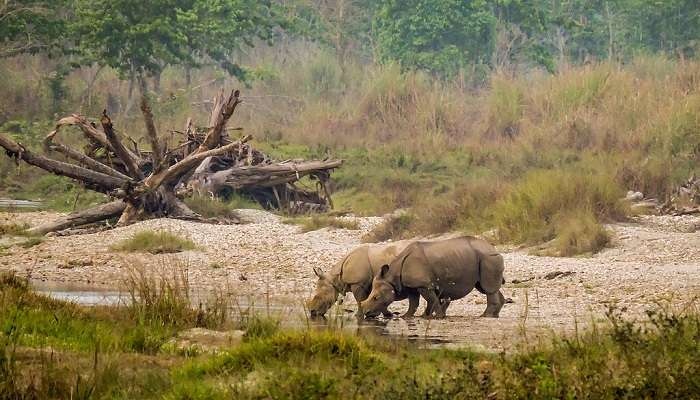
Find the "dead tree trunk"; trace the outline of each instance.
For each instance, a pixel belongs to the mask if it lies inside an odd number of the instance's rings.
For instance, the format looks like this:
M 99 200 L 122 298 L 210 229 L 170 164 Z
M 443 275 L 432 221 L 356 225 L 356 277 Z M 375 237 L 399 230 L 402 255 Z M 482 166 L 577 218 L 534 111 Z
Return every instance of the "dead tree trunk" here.
M 16 162 L 23 161 L 52 173 L 78 180 L 90 189 L 107 194 L 115 201 L 87 210 L 71 214 L 57 221 L 34 228 L 33 232 L 42 234 L 112 218 L 119 217 L 119 224 L 128 224 L 140 219 L 165 216 L 177 218 L 195 219 L 200 217 L 182 202 L 175 194 L 175 188 L 183 176 L 198 166 L 205 158 L 235 151 L 251 137 L 244 137 L 239 141 L 223 143 L 226 126 L 240 100 L 238 90 L 226 96 L 222 90 L 216 99 L 207 134 L 200 146 L 183 158 L 168 157 L 168 151 L 161 145 L 146 96 L 142 96 L 141 108 L 146 124 L 146 134 L 152 148 L 150 153 L 129 150 L 123 143 L 123 137 L 116 132 L 105 110 L 100 120 L 102 131 L 82 117 L 75 115 L 59 120 L 55 130 L 48 135 L 45 141 L 45 147 L 62 155 L 78 164 L 56 160 L 33 152 L 6 136 L 0 134 L 0 145 Z M 61 128 L 70 125 L 77 126 L 92 147 L 87 155 L 56 141 Z
M 190 193 L 217 195 L 223 192 L 239 192 L 256 200 L 265 207 L 281 209 L 291 213 L 327 210 L 332 204 L 327 186 L 330 172 L 342 164 L 342 160 L 322 160 L 316 161 L 294 160 L 275 162 L 246 143 L 251 136 L 245 136 L 234 142 L 228 136 L 227 124 L 241 101 L 238 90 L 226 95 L 221 91 L 214 101 L 213 109 L 206 128 L 196 128 L 189 118 L 183 132 L 172 132 L 184 135 L 184 141 L 170 150 L 158 134 L 149 103 L 145 80 L 140 77 L 141 109 L 145 124 L 145 136 L 151 148 L 149 152 L 139 150 L 137 142 L 116 130 L 105 109 L 97 126 L 78 114 L 60 119 L 55 128 L 44 140 L 44 149 L 48 155 L 61 154 L 68 162 L 38 154 L 0 133 L 0 146 L 18 163 L 22 161 L 55 174 L 80 181 L 84 187 L 106 194 L 112 198 L 111 202 L 90 209 L 72 213 L 55 221 L 31 229 L 33 233 L 44 234 L 113 218 L 118 218 L 117 226 L 148 218 L 165 217 L 197 220 L 201 218 L 182 201 L 181 197 Z M 83 152 L 61 143 L 58 139 L 60 131 L 67 126 L 77 127 L 88 143 Z M 305 177 L 316 189 L 296 187 L 297 182 Z M 125 144 L 124 138 L 130 141 L 129 147 Z

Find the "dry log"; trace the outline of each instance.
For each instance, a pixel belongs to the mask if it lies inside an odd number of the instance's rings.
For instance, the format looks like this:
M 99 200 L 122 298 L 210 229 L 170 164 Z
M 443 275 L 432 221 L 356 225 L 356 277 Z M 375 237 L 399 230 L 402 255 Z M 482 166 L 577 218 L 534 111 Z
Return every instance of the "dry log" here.
M 11 156 L 35 166 L 58 175 L 65 176 L 81 181 L 93 189 L 103 193 L 107 193 L 125 185 L 128 181 L 116 177 L 71 164 L 55 160 L 39 155 L 35 154 L 12 140 L 0 134 L 0 146 L 4 147 Z
M 240 94 L 238 90 L 233 91 L 228 97 L 224 98 L 224 91 L 222 89 L 217 97 L 209 122 L 209 130 L 203 142 L 197 152 L 201 152 L 213 149 L 220 144 L 225 127 L 236 108 L 241 102 L 239 98 Z
M 47 149 L 61 153 L 67 157 L 76 161 L 95 171 L 126 180 L 131 180 L 131 178 L 112 168 L 83 154 L 78 151 L 59 143 L 54 143 L 48 144 L 47 142 Z
M 29 229 L 29 232 L 33 234 L 44 234 L 73 227 L 101 221 L 110 218 L 118 216 L 123 212 L 127 205 L 124 201 L 119 200 L 108 203 L 86 210 L 69 214 L 55 221 Z
M 240 189 L 254 186 L 259 187 L 271 187 L 290 182 L 296 181 L 305 176 L 322 171 L 337 168 L 342 164 L 342 160 L 329 160 L 327 161 L 313 161 L 303 162 L 281 163 L 259 166 L 245 166 L 233 168 L 227 170 L 223 184 L 234 189 Z
M 163 149 L 161 147 L 156 130 L 152 112 L 147 97 L 147 89 L 145 79 L 140 76 L 139 81 L 141 89 L 141 102 L 140 107 L 143 115 L 146 128 L 147 137 L 151 145 L 152 171 L 158 171 L 162 166 Z
M 243 143 L 244 143 L 252 138 L 250 136 L 246 136 L 239 141 L 214 149 L 202 152 L 197 152 L 192 154 L 181 161 L 175 164 L 168 169 L 152 175 L 147 178 L 144 184 L 145 188 L 153 189 L 157 188 L 164 183 L 170 182 L 184 173 L 200 164 L 206 158 L 230 152 L 238 148 Z

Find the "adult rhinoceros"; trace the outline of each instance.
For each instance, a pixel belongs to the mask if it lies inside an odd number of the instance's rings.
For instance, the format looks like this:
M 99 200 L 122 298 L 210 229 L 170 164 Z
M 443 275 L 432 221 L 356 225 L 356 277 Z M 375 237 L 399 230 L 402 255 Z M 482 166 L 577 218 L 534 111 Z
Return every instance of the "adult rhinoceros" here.
M 373 278 L 378 272 L 382 266 L 389 263 L 409 245 L 414 242 L 410 239 L 383 244 L 367 244 L 359 246 L 350 252 L 326 274 L 320 268 L 314 267 L 314 272 L 318 277 L 316 291 L 313 297 L 306 303 L 312 317 L 318 317 L 323 316 L 339 296 L 343 296 L 348 292 L 352 292 L 358 304 L 367 298 L 371 288 Z M 391 313 L 385 308 L 380 310 L 385 316 L 390 317 Z
M 367 299 L 360 303 L 360 309 L 363 315 L 376 316 L 394 301 L 409 297 L 409 309 L 405 316 L 414 316 L 421 295 L 428 303 L 423 316 L 443 318 L 450 301 L 464 297 L 475 287 L 487 296 L 487 307 L 482 316 L 497 318 L 505 300 L 500 291 L 503 280 L 504 265 L 503 258 L 492 245 L 483 240 L 468 236 L 463 236 L 437 241 L 418 241 L 408 245 L 391 263 L 382 266 L 372 283 L 372 290 Z

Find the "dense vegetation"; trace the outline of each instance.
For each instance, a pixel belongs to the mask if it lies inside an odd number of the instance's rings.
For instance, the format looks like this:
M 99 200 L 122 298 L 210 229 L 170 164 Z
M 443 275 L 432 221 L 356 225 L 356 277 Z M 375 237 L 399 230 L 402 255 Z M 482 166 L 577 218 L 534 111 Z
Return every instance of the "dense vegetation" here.
M 57 116 L 76 111 L 95 117 L 106 107 L 125 131 L 138 138 L 144 129 L 133 104 L 137 86 L 152 104 L 160 133 L 181 129 L 188 116 L 199 115 L 220 83 L 244 87 L 245 102 L 236 123 L 254 136 L 260 147 L 279 158 L 339 156 L 347 161 L 335 174 L 335 208 L 363 214 L 382 214 L 400 208 L 411 208 L 399 223 L 373 236 L 378 239 L 458 229 L 492 233 L 495 240 L 528 244 L 549 243 L 547 254 L 593 253 L 608 241 L 603 222 L 624 219 L 630 212 L 619 200 L 630 189 L 664 200 L 679 182 L 700 171 L 699 63 L 694 59 L 700 37 L 700 6 L 691 1 L 612 0 L 600 1 L 450 1 L 384 0 L 379 2 L 311 0 L 290 2 L 198 1 L 136 3 L 125 1 L 68 0 L 61 2 L 7 1 L 3 9 L 2 46 L 21 46 L 24 32 L 31 31 L 32 43 L 0 60 L 0 72 L 7 77 L 0 86 L 0 131 L 37 148 Z M 13 169 L 8 159 L 1 159 L 0 180 L 4 195 L 46 199 L 48 207 L 65 211 L 104 201 L 102 197 L 57 177 L 43 176 L 30 168 Z M 187 201 L 209 216 L 230 213 L 230 206 L 193 199 Z
M 372 336 L 365 337 L 334 329 L 281 330 L 270 317 L 248 316 L 235 322 L 225 319 L 220 302 L 193 309 L 187 298 L 187 283 L 182 275 L 151 275 L 142 271 L 133 275 L 129 284 L 134 295 L 132 306 L 86 308 L 53 300 L 29 291 L 26 281 L 11 275 L 3 275 L 0 281 L 0 399 L 101 398 L 166 398 L 170 399 L 259 398 L 379 398 L 384 399 L 431 398 L 691 398 L 699 392 L 700 322 L 693 314 L 652 313 L 645 324 L 625 321 L 616 310 L 609 314 L 610 322 L 575 337 L 553 339 L 550 343 L 524 347 L 519 354 L 476 353 L 468 350 L 430 350 L 409 342 L 391 342 Z M 193 326 L 240 328 L 247 332 L 238 346 L 220 348 L 216 354 L 203 353 L 197 344 L 178 350 L 165 344 L 179 332 Z

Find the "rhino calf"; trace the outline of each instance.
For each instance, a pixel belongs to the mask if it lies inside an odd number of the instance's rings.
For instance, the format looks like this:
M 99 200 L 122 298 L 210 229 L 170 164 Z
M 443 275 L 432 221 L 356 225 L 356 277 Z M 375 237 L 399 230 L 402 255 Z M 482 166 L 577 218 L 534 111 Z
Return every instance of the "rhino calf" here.
M 360 305 L 363 315 L 371 317 L 375 316 L 393 302 L 402 298 L 409 297 L 409 309 L 405 316 L 412 317 L 417 309 L 420 295 L 427 301 L 424 317 L 444 317 L 450 301 L 462 298 L 475 288 L 487 296 L 487 306 L 482 316 L 497 318 L 505 300 L 500 291 L 503 280 L 504 265 L 503 258 L 492 245 L 483 240 L 467 236 L 437 241 L 423 241 L 415 242 L 408 246 L 389 265 L 383 265 L 373 280 L 371 293 Z
M 390 262 L 413 241 L 398 241 L 393 243 L 383 244 L 370 244 L 357 247 L 349 253 L 326 274 L 317 267 L 313 269 L 318 278 L 315 294 L 307 303 L 311 317 L 322 317 L 333 304 L 339 296 L 343 296 L 348 292 L 352 292 L 358 304 L 366 299 L 371 289 L 372 279 L 379 271 L 381 266 Z M 393 315 L 384 308 L 380 310 L 387 318 Z M 363 316 L 358 309 L 357 317 Z

